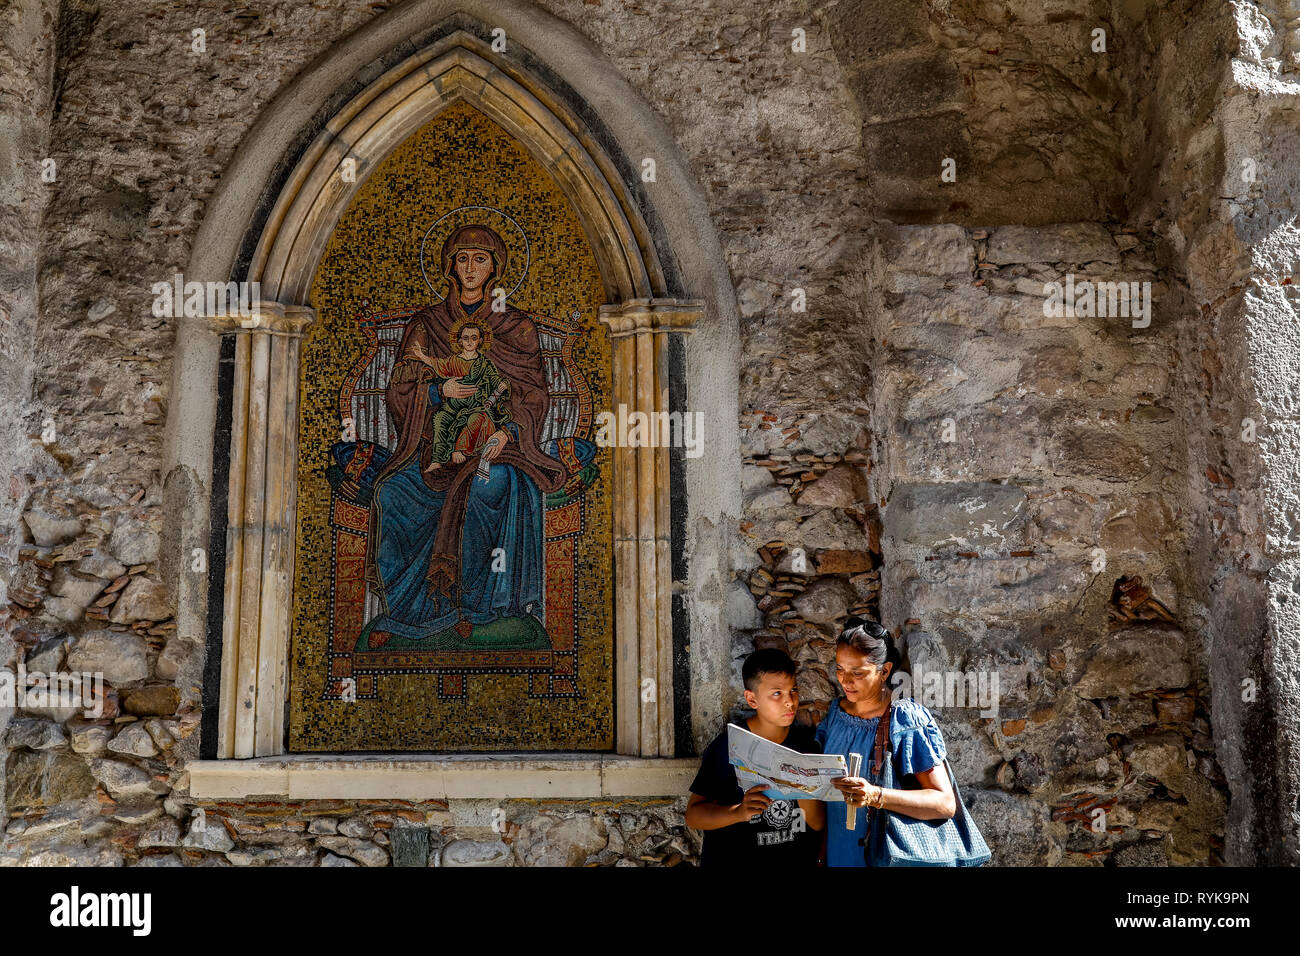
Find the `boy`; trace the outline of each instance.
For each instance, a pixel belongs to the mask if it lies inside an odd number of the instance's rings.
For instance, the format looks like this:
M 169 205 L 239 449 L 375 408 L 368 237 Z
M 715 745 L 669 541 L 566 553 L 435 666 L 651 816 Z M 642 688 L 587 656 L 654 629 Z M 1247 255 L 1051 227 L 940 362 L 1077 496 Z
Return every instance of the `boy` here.
M 453 332 L 461 350 L 457 355 L 444 359 L 433 358 L 417 345 L 406 355 L 427 365 L 443 378 L 459 377 L 462 384 L 476 386 L 477 392 L 468 399 L 445 399 L 432 418 L 431 461 L 426 471 L 434 471 L 449 461 L 460 464 L 479 451 L 495 431 L 510 421 L 510 407 L 503 395 L 508 389 L 508 383 L 483 352 L 487 348 L 483 328 L 476 323 L 466 322 Z
M 726 727 L 704 751 L 698 774 L 692 784 L 685 819 L 687 825 L 705 832 L 700 865 L 705 867 L 778 866 L 814 867 L 822 842 L 820 832 L 825 826 L 825 806 L 818 800 L 771 800 L 760 785 L 742 793 L 729 758 Z M 804 754 L 819 752 L 812 728 L 794 725 L 799 699 L 795 684 L 796 665 L 783 650 L 765 649 L 753 653 L 743 663 L 744 698 L 756 714 L 745 722 L 750 732 Z

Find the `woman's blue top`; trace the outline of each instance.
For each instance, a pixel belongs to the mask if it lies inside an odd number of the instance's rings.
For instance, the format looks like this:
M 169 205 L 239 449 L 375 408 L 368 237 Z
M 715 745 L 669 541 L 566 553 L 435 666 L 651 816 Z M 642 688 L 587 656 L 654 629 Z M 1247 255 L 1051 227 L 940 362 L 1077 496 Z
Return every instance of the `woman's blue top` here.
M 926 707 L 909 698 L 901 698 L 894 702 L 890 726 L 890 748 L 894 758 L 896 781 L 902 776 L 924 772 L 942 763 L 946 756 L 946 749 L 941 732 L 933 716 Z M 881 782 L 870 772 L 875 732 L 880 718 L 863 719 L 844 712 L 838 697 L 816 730 L 816 740 L 822 744 L 823 753 L 843 755 L 847 759 L 849 752 L 863 755 L 861 775 L 877 785 Z M 854 832 L 846 829 L 845 803 L 832 802 L 827 804 L 827 867 L 865 867 L 864 847 L 858 842 L 867 835 L 867 808 L 858 807 Z

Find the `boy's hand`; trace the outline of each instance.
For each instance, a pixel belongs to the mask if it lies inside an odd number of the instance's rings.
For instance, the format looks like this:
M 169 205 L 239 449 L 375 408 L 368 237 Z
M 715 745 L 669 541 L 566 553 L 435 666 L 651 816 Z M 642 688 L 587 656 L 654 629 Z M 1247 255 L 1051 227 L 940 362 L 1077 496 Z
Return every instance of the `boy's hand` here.
M 774 801 L 763 793 L 767 785 L 759 784 L 746 791 L 741 804 L 737 805 L 737 812 L 742 822 L 747 822 L 764 811 Z

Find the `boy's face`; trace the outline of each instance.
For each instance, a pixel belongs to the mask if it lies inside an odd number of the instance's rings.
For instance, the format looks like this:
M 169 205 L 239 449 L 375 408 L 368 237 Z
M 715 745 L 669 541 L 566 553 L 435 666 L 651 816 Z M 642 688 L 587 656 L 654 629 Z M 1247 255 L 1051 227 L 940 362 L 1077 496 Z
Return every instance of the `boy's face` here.
M 461 329 L 459 336 L 459 341 L 461 346 L 464 351 L 469 352 L 477 351 L 480 343 L 481 335 L 479 330 L 473 326 L 467 326 Z
M 760 718 L 772 724 L 780 726 L 788 726 L 793 724 L 800 700 L 793 675 L 778 673 L 764 673 L 759 676 L 757 691 L 751 691 L 747 689 L 744 693 L 745 700 L 750 707 L 754 708 Z

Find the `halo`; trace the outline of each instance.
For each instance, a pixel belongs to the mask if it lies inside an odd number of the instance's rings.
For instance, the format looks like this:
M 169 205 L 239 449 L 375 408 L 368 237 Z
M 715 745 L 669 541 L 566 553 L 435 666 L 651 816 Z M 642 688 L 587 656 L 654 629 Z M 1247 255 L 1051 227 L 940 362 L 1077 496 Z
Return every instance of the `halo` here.
M 529 245 L 526 234 L 513 217 L 494 207 L 478 206 L 461 206 L 445 214 L 432 224 L 421 239 L 419 255 L 419 264 L 422 277 L 439 302 L 445 298 L 428 278 L 425 263 L 426 256 L 425 249 L 431 235 L 445 222 L 453 217 L 459 217 L 446 226 L 437 238 L 438 255 L 446 235 L 463 225 L 478 224 L 492 228 L 500 235 L 505 231 L 499 227 L 503 222 L 509 224 L 517 232 L 523 251 L 523 266 L 514 285 L 506 295 L 507 299 L 517 291 L 527 275 L 531 262 Z M 507 242 L 507 248 L 511 253 L 507 273 L 514 271 L 517 258 Z M 504 285 L 508 276 L 498 276 L 498 280 Z M 500 222 L 489 221 L 500 216 Z M 485 216 L 481 213 L 490 213 L 496 216 Z M 472 212 L 478 215 L 459 215 Z M 503 243 L 506 236 L 502 235 Z
M 490 324 L 472 314 L 453 324 L 449 337 L 452 354 L 456 354 L 459 348 L 459 336 L 462 329 L 469 325 L 476 327 L 480 332 L 482 339 L 479 347 L 480 351 L 485 353 L 490 349 L 493 338 Z

